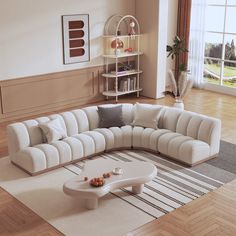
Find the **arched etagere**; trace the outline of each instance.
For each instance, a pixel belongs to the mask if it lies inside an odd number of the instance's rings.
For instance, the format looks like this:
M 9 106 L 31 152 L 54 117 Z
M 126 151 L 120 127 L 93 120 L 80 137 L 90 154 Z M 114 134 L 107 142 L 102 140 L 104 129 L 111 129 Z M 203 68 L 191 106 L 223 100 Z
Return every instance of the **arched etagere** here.
M 136 93 L 138 98 L 141 90 L 140 85 L 140 75 L 142 72 L 140 69 L 140 56 L 143 54 L 140 50 L 140 26 L 138 20 L 134 16 L 130 15 L 123 16 L 119 15 L 114 15 L 108 19 L 105 25 L 104 32 L 104 49 L 105 73 L 101 75 L 105 78 L 105 90 L 103 94 L 107 99 L 110 97 L 115 97 L 116 101 L 118 101 L 118 97 L 125 94 Z

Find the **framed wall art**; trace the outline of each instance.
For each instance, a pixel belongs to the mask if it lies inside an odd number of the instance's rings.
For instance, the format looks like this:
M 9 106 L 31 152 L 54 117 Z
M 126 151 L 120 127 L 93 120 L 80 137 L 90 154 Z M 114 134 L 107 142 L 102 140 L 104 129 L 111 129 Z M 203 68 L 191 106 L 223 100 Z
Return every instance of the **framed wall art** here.
M 89 15 L 87 14 L 78 14 L 74 15 L 63 15 L 62 17 L 63 39 L 63 60 L 64 64 L 78 63 L 81 62 L 89 61 L 90 59 L 90 49 L 89 28 Z

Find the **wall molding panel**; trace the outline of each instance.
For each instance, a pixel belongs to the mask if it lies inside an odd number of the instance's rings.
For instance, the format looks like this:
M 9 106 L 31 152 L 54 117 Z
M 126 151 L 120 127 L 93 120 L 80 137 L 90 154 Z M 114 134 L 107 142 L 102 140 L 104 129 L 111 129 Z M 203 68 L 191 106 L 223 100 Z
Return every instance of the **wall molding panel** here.
M 68 108 L 104 100 L 104 98 L 101 94 L 104 88 L 104 81 L 101 77 L 103 70 L 103 65 L 94 67 L 48 74 L 28 77 L 10 80 L 0 81 L 0 122 L 13 119 L 39 114 L 55 110 L 65 109 Z

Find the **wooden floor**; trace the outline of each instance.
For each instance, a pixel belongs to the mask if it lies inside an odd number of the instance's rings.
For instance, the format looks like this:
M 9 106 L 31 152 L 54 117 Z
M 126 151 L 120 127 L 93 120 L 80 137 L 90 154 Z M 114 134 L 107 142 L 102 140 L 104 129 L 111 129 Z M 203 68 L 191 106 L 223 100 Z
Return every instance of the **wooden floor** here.
M 189 235 L 236 235 L 236 180 L 180 208 L 175 211 L 164 216 L 128 234 L 131 235 L 146 236 L 163 235 L 178 235 L 182 236 Z M 8 236 L 12 235 L 16 236 L 31 235 L 37 236 L 48 235 L 62 235 L 17 200 L 0 188 L 0 235 Z M 216 117 L 222 119 L 222 139 L 229 142 L 236 144 L 236 97 L 229 96 L 200 90 L 193 90 L 185 102 L 185 109 L 207 115 Z M 167 105 L 172 105 L 174 100 L 167 98 L 156 100 L 145 98 L 135 99 L 137 98 L 125 98 L 120 101 L 133 103 L 137 101 L 147 103 Z M 7 156 L 6 127 L 10 122 L 0 123 L 0 157 Z
M 127 234 L 127 236 L 171 236 L 169 235 L 187 236 L 191 235 L 198 236 L 236 236 L 236 179 L 232 183 L 227 184 L 213 192 L 211 192 L 170 213 L 139 228 L 131 233 Z
M 24 205 L 9 194 L 0 187 L 0 235 L 3 236 L 13 236 L 11 235 L 18 236 L 48 236 L 63 235 L 55 229 L 49 224 L 29 209 Z

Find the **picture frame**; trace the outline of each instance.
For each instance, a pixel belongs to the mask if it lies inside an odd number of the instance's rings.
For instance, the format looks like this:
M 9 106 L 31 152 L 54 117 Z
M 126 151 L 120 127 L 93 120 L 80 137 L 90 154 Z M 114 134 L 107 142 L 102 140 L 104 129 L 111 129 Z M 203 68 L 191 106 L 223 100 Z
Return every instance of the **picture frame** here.
M 66 64 L 78 63 L 83 62 L 90 61 L 90 45 L 89 22 L 89 15 L 87 14 L 77 14 L 73 15 L 63 15 L 62 17 L 62 21 L 63 43 L 63 63 Z

